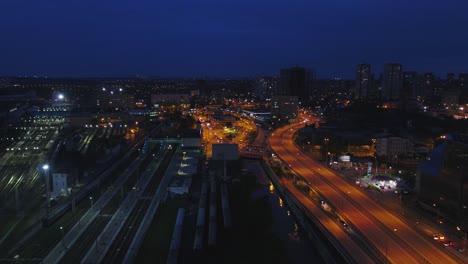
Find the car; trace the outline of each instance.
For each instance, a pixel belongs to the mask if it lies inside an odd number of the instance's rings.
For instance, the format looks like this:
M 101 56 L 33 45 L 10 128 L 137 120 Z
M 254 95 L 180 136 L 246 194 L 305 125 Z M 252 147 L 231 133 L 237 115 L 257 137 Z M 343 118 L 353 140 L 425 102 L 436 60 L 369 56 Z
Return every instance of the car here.
M 447 247 L 455 244 L 451 241 L 449 240 L 447 241 L 446 241 L 442 244 Z
M 433 235 L 433 239 L 435 240 L 439 240 L 439 236 L 437 235 Z
M 345 229 L 346 227 L 347 229 L 348 225 L 344 220 L 340 219 L 339 220 L 340 222 Z

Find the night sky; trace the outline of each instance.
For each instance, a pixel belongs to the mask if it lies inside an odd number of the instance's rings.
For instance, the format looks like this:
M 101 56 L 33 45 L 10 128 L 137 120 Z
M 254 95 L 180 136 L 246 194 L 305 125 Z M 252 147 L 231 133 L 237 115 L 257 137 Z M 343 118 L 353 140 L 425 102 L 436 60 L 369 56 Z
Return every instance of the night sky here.
M 186 77 L 247 77 L 278 74 L 280 68 L 298 65 L 314 69 L 318 78 L 335 77 L 353 78 L 356 64 L 365 62 L 371 63 L 374 72 L 380 73 L 385 62 L 401 62 L 404 70 L 415 70 L 419 72 L 433 72 L 442 78 L 448 72 L 468 72 L 468 0 L 309 0 L 305 1 L 283 0 L 237 0 L 233 1 L 213 0 L 208 1 L 148 0 L 125 1 L 115 0 L 0 0 L 0 76 L 10 75 L 33 75 L 57 77 L 131 76 Z

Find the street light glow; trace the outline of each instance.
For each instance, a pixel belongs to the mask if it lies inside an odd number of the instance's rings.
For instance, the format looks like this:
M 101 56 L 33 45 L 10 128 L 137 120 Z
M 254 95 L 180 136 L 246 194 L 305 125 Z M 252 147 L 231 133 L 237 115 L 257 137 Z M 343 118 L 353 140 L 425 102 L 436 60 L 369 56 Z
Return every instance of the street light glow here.
M 63 94 L 59 94 L 58 97 L 59 100 L 63 100 L 64 99 L 64 95 Z
M 46 164 L 42 166 L 42 169 L 47 170 L 49 169 L 49 166 L 50 165 Z

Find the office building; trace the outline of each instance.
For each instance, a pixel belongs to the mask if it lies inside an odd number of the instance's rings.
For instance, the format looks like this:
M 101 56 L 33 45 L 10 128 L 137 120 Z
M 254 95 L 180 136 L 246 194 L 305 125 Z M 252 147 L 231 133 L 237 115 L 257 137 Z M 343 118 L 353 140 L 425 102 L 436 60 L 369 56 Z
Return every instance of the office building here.
M 408 72 L 404 72 L 403 77 L 404 75 L 403 82 L 403 94 L 407 99 L 411 99 L 413 100 L 419 98 L 417 97 L 423 94 L 420 83 L 418 75 L 415 71 L 406 71 Z
M 433 96 L 434 76 L 432 73 L 425 73 L 423 76 L 423 82 L 422 86 L 423 92 L 423 97 L 425 98 L 429 98 Z
M 271 103 L 271 116 L 272 116 L 271 120 L 273 125 L 279 124 L 283 124 L 295 122 L 297 120 L 298 108 L 298 96 L 273 96 Z
M 261 101 L 270 101 L 272 96 L 278 88 L 278 79 L 273 77 L 258 77 L 260 78 L 256 78 L 255 82 L 254 87 L 255 96 Z
M 382 78 L 382 95 L 383 99 L 392 101 L 400 99 L 400 95 L 402 88 L 403 83 L 402 68 L 401 64 L 393 63 L 387 63 L 384 67 Z
M 379 156 L 383 156 L 388 157 L 389 160 L 397 159 L 400 156 L 412 156 L 414 153 L 414 143 L 410 140 L 405 138 L 394 136 L 389 135 L 389 136 L 378 138 L 376 142 L 376 154 Z
M 312 81 L 313 79 L 311 71 L 301 67 L 292 67 L 285 69 L 281 69 L 280 74 L 280 79 L 278 92 L 274 94 L 276 95 L 295 96 L 300 98 L 299 104 L 308 104 L 310 99 L 312 96 Z
M 359 64 L 357 67 L 356 71 L 355 94 L 355 98 L 357 99 L 361 99 L 370 97 L 371 91 L 372 78 L 371 77 L 371 65 L 369 64 Z

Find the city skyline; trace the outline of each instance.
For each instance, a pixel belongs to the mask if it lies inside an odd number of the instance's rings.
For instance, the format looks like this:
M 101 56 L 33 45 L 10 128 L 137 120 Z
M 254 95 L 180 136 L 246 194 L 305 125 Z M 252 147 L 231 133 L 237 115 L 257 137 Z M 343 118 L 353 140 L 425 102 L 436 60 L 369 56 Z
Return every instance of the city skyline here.
M 382 72 L 384 64 L 392 62 L 401 63 L 404 71 L 431 72 L 441 77 L 450 72 L 458 73 L 467 72 L 468 54 L 464 48 L 468 45 L 468 35 L 462 28 L 468 23 L 468 19 L 463 12 L 468 7 L 468 3 L 453 0 L 443 4 L 439 3 L 391 1 L 377 3 L 361 0 L 350 3 L 343 1 L 320 3 L 265 1 L 255 2 L 235 1 L 193 3 L 185 1 L 160 4 L 144 1 L 137 5 L 121 2 L 86 2 L 64 3 L 57 1 L 45 3 L 33 2 L 26 6 L 20 2 L 3 2 L 0 9 L 0 28 L 8 41 L 0 43 L 3 55 L 0 64 L 0 76 L 92 77 L 143 76 L 174 77 L 249 77 L 279 74 L 279 69 L 297 65 L 313 70 L 317 78 L 339 77 L 353 79 L 356 64 L 365 63 L 371 64 L 375 73 Z

